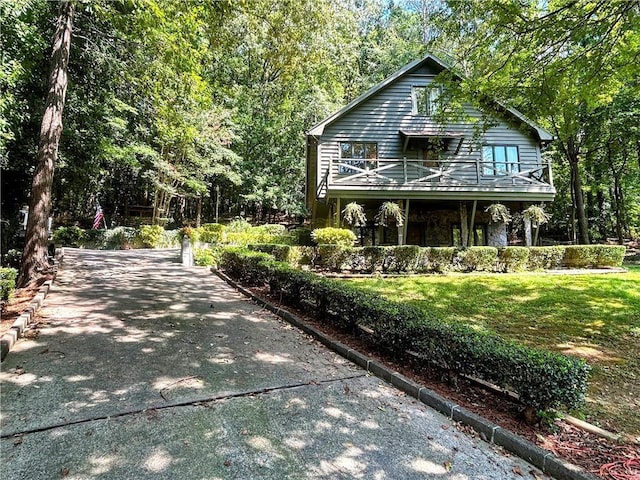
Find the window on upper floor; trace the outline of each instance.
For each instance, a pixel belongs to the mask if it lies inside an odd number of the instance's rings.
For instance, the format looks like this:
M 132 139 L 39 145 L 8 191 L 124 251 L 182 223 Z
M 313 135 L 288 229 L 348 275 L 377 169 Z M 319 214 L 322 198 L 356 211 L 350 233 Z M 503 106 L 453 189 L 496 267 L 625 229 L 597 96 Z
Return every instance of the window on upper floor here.
M 347 167 L 345 164 L 352 165 L 361 169 L 370 168 L 375 168 L 375 161 L 377 158 L 377 143 L 373 142 L 340 142 L 340 152 L 341 164 L 339 168 L 339 174 L 350 173 L 356 173 L 358 170 Z
M 412 89 L 412 112 L 414 115 L 429 116 L 433 116 L 436 112 L 439 105 L 439 101 L 442 93 L 441 87 L 437 86 L 414 86 Z
M 520 171 L 518 146 L 502 145 L 484 145 L 482 148 L 482 153 L 483 175 L 502 175 L 507 173 Z

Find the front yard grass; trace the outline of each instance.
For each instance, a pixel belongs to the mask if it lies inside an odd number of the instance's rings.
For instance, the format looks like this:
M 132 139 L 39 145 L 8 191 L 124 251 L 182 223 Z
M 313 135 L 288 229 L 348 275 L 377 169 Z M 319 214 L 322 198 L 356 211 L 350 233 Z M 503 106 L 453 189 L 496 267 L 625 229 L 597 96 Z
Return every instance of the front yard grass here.
M 392 278 L 349 279 L 365 289 L 379 293 L 392 300 L 410 303 L 434 313 L 443 320 L 461 322 L 497 333 L 504 337 L 524 344 L 584 358 L 593 367 L 584 415 L 587 420 L 610 430 L 640 437 L 640 319 L 640 266 L 627 266 L 627 273 L 585 274 L 580 275 L 535 273 L 503 274 L 456 274 Z

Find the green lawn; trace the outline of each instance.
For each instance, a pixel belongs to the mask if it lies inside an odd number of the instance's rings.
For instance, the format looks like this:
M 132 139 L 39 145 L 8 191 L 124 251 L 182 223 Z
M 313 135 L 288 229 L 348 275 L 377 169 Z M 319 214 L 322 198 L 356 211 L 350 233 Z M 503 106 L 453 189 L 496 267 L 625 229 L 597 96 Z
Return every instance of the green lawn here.
M 464 322 L 525 344 L 581 357 L 587 360 L 593 367 L 585 414 L 588 420 L 611 430 L 625 432 L 634 436 L 640 436 L 640 318 L 640 266 L 628 266 L 630 272 L 580 275 L 554 275 L 542 273 L 502 274 L 457 274 L 394 278 L 348 279 L 368 290 L 378 292 L 390 299 L 410 303 L 434 312 L 444 320 Z

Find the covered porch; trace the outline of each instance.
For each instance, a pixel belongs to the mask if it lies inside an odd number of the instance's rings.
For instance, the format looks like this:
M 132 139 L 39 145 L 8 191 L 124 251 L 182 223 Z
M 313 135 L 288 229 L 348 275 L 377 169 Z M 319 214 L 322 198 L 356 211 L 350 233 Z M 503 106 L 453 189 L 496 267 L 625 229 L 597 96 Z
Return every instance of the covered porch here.
M 404 221 L 400 227 L 393 220 L 385 226 L 379 225 L 375 218 L 382 203 L 388 199 L 338 197 L 327 202 L 317 217 L 316 226 L 331 226 L 343 228 L 350 228 L 356 233 L 360 246 L 377 245 L 394 245 L 403 244 L 425 246 L 456 246 L 460 247 L 477 246 L 505 246 L 510 244 L 531 245 L 531 229 L 527 222 L 518 226 L 492 222 L 489 214 L 485 211 L 490 204 L 498 202 L 490 199 L 476 200 L 450 200 L 405 198 L 393 200 L 400 206 L 404 215 Z M 363 207 L 367 220 L 366 226 L 356 227 L 348 224 L 343 217 L 343 210 L 350 202 L 355 202 Z M 512 200 L 499 202 L 508 208 L 512 215 L 523 212 L 532 202 Z

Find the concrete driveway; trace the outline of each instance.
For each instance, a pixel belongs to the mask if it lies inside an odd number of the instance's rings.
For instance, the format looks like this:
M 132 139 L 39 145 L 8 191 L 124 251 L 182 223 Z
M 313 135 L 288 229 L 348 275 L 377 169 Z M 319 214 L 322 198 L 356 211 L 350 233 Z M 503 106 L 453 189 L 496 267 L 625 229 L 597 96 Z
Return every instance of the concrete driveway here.
M 182 268 L 177 250 L 92 251 L 67 249 L 63 267 L 41 310 L 39 332 L 34 338 L 20 340 L 1 365 L 1 479 L 310 479 L 362 478 L 367 479 L 534 479 L 532 466 L 456 429 L 449 420 L 330 351 L 306 335 L 246 299 L 204 268 Z

